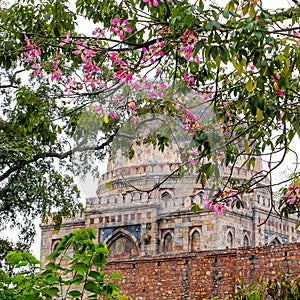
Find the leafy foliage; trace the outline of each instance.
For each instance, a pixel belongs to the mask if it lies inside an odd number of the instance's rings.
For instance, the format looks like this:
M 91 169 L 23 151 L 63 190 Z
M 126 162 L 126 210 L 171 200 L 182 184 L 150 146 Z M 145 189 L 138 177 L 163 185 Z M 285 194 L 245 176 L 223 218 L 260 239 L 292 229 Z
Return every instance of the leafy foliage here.
M 242 300 L 247 300 L 245 299 L 254 300 L 260 300 L 269 298 L 272 299 L 280 299 L 284 300 L 291 299 L 299 299 L 300 278 L 298 277 L 295 279 L 290 278 L 288 275 L 283 275 L 280 279 L 264 281 L 261 278 L 259 284 L 251 284 L 246 287 L 240 281 L 239 286 L 239 292 L 236 294 L 235 299 Z
M 241 300 L 262 300 L 266 299 L 281 300 L 293 300 L 299 299 L 300 291 L 300 276 L 295 279 L 290 278 L 289 275 L 286 274 L 281 276 L 279 279 L 263 281 L 261 277 L 258 284 L 252 283 L 246 286 L 239 280 L 238 291 L 232 299 Z M 217 300 L 221 298 L 215 296 L 214 298 L 210 298 L 210 300 Z M 224 300 L 228 300 L 230 298 L 224 298 Z M 205 298 L 204 300 L 209 300 Z
M 129 299 L 128 297 L 119 294 L 120 287 L 113 282 L 122 278 L 119 274 L 113 273 L 109 276 L 105 275 L 103 271 L 108 253 L 107 246 L 99 242 L 98 244 L 93 241 L 96 237 L 96 233 L 94 229 L 84 229 L 82 230 L 74 231 L 62 237 L 55 250 L 48 258 L 49 262 L 46 265 L 44 269 L 40 270 L 40 262 L 28 252 L 14 251 L 8 253 L 6 257 L 6 263 L 10 268 L 9 272 L 0 269 L 0 293 L 1 299 L 12 299 L 16 300 L 29 299 L 35 300 L 42 299 L 83 299 L 83 297 L 88 297 L 88 299 L 99 299 L 100 294 L 107 299 Z

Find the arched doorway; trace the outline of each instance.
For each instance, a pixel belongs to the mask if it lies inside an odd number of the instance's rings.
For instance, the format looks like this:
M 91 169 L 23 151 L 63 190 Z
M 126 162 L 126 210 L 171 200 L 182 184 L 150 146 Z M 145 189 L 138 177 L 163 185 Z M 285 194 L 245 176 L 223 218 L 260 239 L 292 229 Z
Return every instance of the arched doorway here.
M 227 247 L 225 248 L 233 248 L 233 235 L 231 231 L 230 230 L 227 234 Z
M 191 238 L 191 251 L 200 251 L 200 232 L 199 234 L 198 230 L 196 230 L 192 233 Z
M 139 250 L 136 242 L 129 232 L 128 233 L 123 230 L 118 230 L 120 231 L 114 232 L 112 236 L 108 238 L 106 243 L 108 247 L 109 253 L 109 257 L 112 258 L 126 258 L 135 257 L 139 255 Z
M 173 240 L 172 235 L 168 232 L 164 237 L 163 248 L 163 252 L 165 253 L 169 253 L 173 252 Z

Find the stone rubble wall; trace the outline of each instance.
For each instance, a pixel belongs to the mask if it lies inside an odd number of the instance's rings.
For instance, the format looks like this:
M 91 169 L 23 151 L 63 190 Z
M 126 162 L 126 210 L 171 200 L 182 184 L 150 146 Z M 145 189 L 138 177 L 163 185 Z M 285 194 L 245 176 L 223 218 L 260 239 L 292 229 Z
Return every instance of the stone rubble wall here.
M 281 272 L 289 274 L 293 277 L 300 276 L 300 243 L 283 245 L 258 247 L 254 248 L 244 248 L 225 250 L 209 251 L 176 255 L 168 255 L 147 257 L 136 259 L 121 260 L 110 261 L 106 269 L 107 274 L 113 271 L 123 275 L 123 279 L 118 284 L 122 287 L 122 292 L 138 300 L 168 299 L 177 300 L 197 300 L 218 296 L 222 299 L 225 297 L 232 299 L 237 287 L 238 280 L 240 280 L 245 284 L 259 281 L 260 276 L 265 280 L 279 278 Z

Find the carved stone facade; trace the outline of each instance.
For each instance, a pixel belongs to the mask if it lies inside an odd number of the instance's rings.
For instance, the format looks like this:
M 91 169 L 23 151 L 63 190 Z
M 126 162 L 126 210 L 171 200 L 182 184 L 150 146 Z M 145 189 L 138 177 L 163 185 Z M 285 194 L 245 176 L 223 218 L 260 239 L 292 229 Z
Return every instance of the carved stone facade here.
M 253 193 L 243 197 L 244 209 L 228 209 L 222 216 L 204 209 L 196 215 L 190 211 L 191 204 L 197 202 L 202 209 L 205 202 L 202 198 L 202 186 L 196 183 L 196 175 L 187 175 L 182 178 L 169 175 L 178 167 L 178 158 L 172 149 L 163 154 L 149 146 L 137 150 L 133 160 L 128 160 L 119 156 L 117 160 L 109 163 L 107 172 L 101 177 L 97 193 L 99 197 L 86 200 L 86 210 L 83 215 L 71 220 L 65 220 L 59 233 L 54 233 L 52 224 L 42 224 L 41 261 L 44 261 L 62 235 L 72 230 L 87 227 L 96 228 L 99 241 L 107 243 L 111 259 L 120 259 L 203 251 L 244 247 L 251 247 L 281 243 L 298 242 L 298 234 L 295 228 L 295 220 L 280 220 L 274 212 L 269 215 L 271 206 L 270 195 L 267 189 L 262 188 Z M 225 177 L 231 174 L 239 178 L 248 178 L 258 173 L 261 168 L 259 160 L 256 167 L 250 171 L 240 168 L 223 167 L 221 176 Z M 263 225 L 257 226 L 267 220 Z

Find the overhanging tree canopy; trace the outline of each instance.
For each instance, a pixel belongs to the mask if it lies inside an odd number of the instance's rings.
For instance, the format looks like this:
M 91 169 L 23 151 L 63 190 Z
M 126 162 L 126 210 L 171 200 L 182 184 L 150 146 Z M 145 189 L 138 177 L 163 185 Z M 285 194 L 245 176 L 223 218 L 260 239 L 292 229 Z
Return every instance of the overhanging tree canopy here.
M 182 127 L 182 131 L 190 136 L 190 151 L 182 159 L 181 172 L 188 166 L 193 166 L 204 187 L 207 179 L 218 174 L 219 165 L 236 165 L 239 159 L 243 158 L 243 166 L 252 169 L 258 156 L 263 156 L 268 163 L 266 168 L 246 182 L 228 178 L 221 184 L 221 188 L 209 197 L 213 208 L 215 202 L 238 204 L 237 196 L 254 188 L 285 162 L 287 153 L 294 153 L 294 164 L 298 165 L 297 146 L 293 149 L 293 142 L 299 139 L 300 132 L 299 111 L 299 72 L 300 60 L 299 51 L 300 37 L 299 26 L 300 4 L 297 0 L 291 1 L 291 7 L 273 10 L 265 9 L 262 1 L 229 1 L 227 5 L 221 6 L 212 1 L 137 0 L 121 1 L 89 1 L 77 0 L 75 12 L 71 11 L 67 1 L 23 1 L 2 11 L 0 40 L 1 48 L 0 63 L 2 67 L 1 86 L 4 107 L 1 124 L 1 170 L 2 192 L 0 211 L 1 218 L 11 219 L 16 212 L 29 211 L 33 208 L 44 215 L 58 216 L 58 220 L 79 206 L 72 199 L 76 190 L 70 183 L 71 178 L 61 176 L 51 163 L 56 159 L 68 162 L 75 152 L 81 152 L 83 161 L 94 152 L 103 160 L 113 139 L 125 122 L 139 122 L 142 116 L 148 113 L 171 116 Z M 295 168 L 282 191 L 281 209 L 284 217 L 297 211 L 300 199 L 300 180 Z M 89 35 L 78 34 L 75 30 L 76 21 L 79 29 L 83 19 L 77 20 L 78 15 L 96 25 Z M 165 132 L 147 140 L 164 149 L 169 139 Z M 212 120 L 206 121 L 200 117 L 204 107 L 209 107 L 213 113 Z M 77 171 L 94 167 L 84 164 L 76 164 Z M 211 134 L 218 136 L 221 142 L 212 143 Z M 68 142 L 74 137 L 77 145 Z

